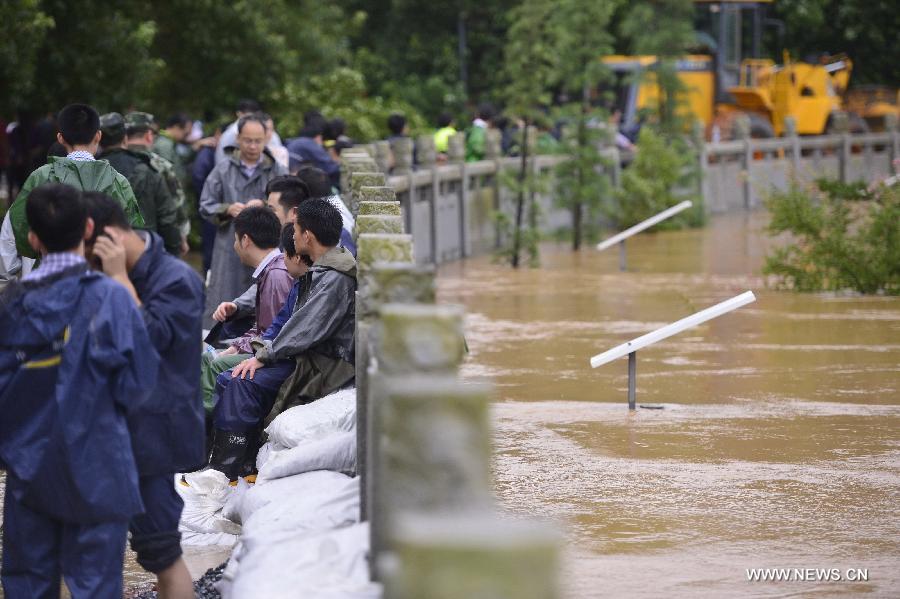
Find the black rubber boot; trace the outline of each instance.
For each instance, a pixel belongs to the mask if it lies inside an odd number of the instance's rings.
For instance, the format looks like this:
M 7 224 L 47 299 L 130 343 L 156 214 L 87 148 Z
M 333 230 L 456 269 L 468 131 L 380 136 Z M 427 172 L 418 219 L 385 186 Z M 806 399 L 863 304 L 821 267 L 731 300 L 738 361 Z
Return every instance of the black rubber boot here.
M 248 440 L 247 447 L 247 451 L 245 455 L 244 461 L 240 476 L 248 480 L 248 482 L 255 482 L 255 475 L 257 474 L 256 461 L 258 452 L 262 444 L 261 439 L 262 429 L 258 428 L 247 433 Z
M 213 442 L 208 467 L 222 472 L 232 481 L 236 480 L 242 473 L 245 463 L 250 439 L 248 434 L 215 429 L 213 435 Z

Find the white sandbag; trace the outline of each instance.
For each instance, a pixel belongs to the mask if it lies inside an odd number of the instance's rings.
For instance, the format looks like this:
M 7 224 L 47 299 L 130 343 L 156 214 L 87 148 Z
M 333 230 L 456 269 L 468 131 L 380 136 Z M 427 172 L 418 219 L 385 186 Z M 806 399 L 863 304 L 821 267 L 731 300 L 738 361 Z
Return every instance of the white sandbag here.
M 302 443 L 315 440 L 336 432 L 347 432 L 355 429 L 356 390 L 352 388 L 339 391 L 308 404 L 293 407 L 276 417 L 266 429 L 273 450 L 287 449 L 299 446 Z
M 181 484 L 181 475 L 176 475 L 174 485 L 176 490 L 184 502 L 184 506 L 179 524 L 179 530 L 183 532 L 212 533 L 227 533 L 231 535 L 240 534 L 240 526 L 222 516 L 222 509 L 230 491 L 227 478 L 223 473 L 213 470 L 207 470 L 184 475 L 188 485 Z
M 257 471 L 261 470 L 270 457 L 275 451 L 272 447 L 272 442 L 265 442 L 260 448 L 257 453 L 256 460 L 255 462 Z
M 236 486 L 229 486 L 229 491 L 222 509 L 222 516 L 227 519 L 238 524 L 242 522 L 240 514 L 244 496 L 251 486 L 242 476 L 237 481 Z
M 359 497 L 359 481 L 339 473 L 326 471 L 316 471 L 256 484 L 244 494 L 240 514 L 244 527 L 244 538 L 246 542 L 254 526 L 272 531 L 285 530 L 330 528 L 354 522 L 358 519 Z M 257 524 L 250 524 L 258 513 Z
M 233 546 L 240 539 L 237 535 L 225 533 L 203 533 L 191 531 L 181 531 L 181 546 Z
M 352 475 L 356 469 L 356 433 L 351 431 L 335 433 L 319 439 L 305 442 L 294 448 L 271 452 L 258 473 L 257 484 L 298 474 L 320 470 L 328 470 Z
M 223 599 L 233 599 L 245 597 L 265 597 L 269 599 L 293 599 L 299 597 L 306 599 L 381 599 L 381 587 L 369 581 L 366 554 L 368 550 L 368 524 L 362 523 L 324 532 L 289 537 L 280 542 L 259 545 L 244 552 L 239 569 L 224 594 Z

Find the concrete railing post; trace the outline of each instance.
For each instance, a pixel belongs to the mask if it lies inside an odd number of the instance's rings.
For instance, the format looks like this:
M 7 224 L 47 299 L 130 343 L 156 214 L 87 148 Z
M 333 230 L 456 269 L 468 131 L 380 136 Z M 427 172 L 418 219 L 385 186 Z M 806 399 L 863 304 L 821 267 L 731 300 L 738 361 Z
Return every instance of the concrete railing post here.
M 846 183 L 849 182 L 850 176 L 851 142 L 849 133 L 850 129 L 849 115 L 845 112 L 833 113 L 832 120 L 833 130 L 840 135 L 839 160 L 839 176 L 841 181 Z
M 896 164 L 896 161 L 900 160 L 900 125 L 897 114 L 891 114 L 885 115 L 885 129 L 891 136 L 891 149 L 890 156 L 893 173 L 900 173 L 900 164 Z
M 415 145 L 416 161 L 420 169 L 429 169 L 434 167 L 437 155 L 435 147 L 434 138 L 432 135 L 419 135 L 416 139 Z
M 750 118 L 745 114 L 739 114 L 734 121 L 734 127 L 735 139 L 743 140 L 744 150 L 742 156 L 742 197 L 744 209 L 748 211 L 751 207 L 751 196 L 752 192 L 751 181 L 751 170 L 753 159 L 752 142 L 750 132 Z
M 362 199 L 360 189 L 363 187 L 380 187 L 384 186 L 386 182 L 385 175 L 380 172 L 354 172 L 350 173 L 350 197 L 347 205 L 354 217 L 359 213 L 359 203 Z
M 784 118 L 784 137 L 788 140 L 791 145 L 791 167 L 793 171 L 793 177 L 799 176 L 801 155 L 800 144 L 800 139 L 797 132 L 797 125 L 795 117 L 789 115 Z
M 374 159 L 379 171 L 384 173 L 388 173 L 390 169 L 391 151 L 390 143 L 387 141 L 379 141 L 374 143 L 375 151 L 375 155 Z
M 448 140 L 448 150 L 447 152 L 448 162 L 455 164 L 465 162 L 465 133 L 458 133 L 451 136 Z
M 380 301 L 386 298 L 391 301 L 395 301 L 394 295 L 387 294 L 384 290 L 384 286 L 377 284 L 375 263 L 407 264 L 412 269 L 413 264 L 412 241 L 410 235 L 380 234 L 365 233 L 358 236 L 357 241 L 358 281 L 356 300 L 355 362 L 357 397 L 357 442 L 358 470 L 361 476 L 361 511 L 363 520 L 368 518 L 367 486 L 369 477 L 367 453 L 369 398 L 368 371 L 371 357 L 369 332 L 377 316 L 377 307 Z M 428 283 L 433 287 L 433 282 Z
M 425 515 L 411 514 L 399 518 L 392 534 L 393 559 L 386 559 L 383 568 L 386 572 L 385 599 L 418 599 L 424 597 L 431 599 L 484 598 L 497 599 L 557 599 L 560 595 L 558 576 L 558 557 L 561 541 L 559 534 L 547 526 L 501 519 L 488 514 L 453 514 Z
M 392 174 L 397 175 L 409 174 L 412 170 L 413 166 L 413 143 L 411 139 L 407 137 L 402 137 L 391 140 L 390 145 L 394 160 L 394 165 Z

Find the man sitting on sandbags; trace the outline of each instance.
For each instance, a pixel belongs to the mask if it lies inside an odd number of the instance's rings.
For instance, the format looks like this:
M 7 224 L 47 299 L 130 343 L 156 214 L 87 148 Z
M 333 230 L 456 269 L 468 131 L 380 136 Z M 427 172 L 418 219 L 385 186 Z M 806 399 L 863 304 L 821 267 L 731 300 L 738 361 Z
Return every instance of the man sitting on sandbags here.
M 342 225 L 340 212 L 327 199 L 312 199 L 299 204 L 294 228 L 294 242 L 297 252 L 310 258 L 314 264 L 299 283 L 299 293 L 290 317 L 273 340 L 257 338 L 250 343 L 256 354 L 217 377 L 213 413 L 214 439 L 208 468 L 224 472 L 232 481 L 251 472 L 260 433 L 264 422 L 292 406 L 310 402 L 351 384 L 354 377 L 354 349 L 356 262 L 348 250 L 338 246 Z

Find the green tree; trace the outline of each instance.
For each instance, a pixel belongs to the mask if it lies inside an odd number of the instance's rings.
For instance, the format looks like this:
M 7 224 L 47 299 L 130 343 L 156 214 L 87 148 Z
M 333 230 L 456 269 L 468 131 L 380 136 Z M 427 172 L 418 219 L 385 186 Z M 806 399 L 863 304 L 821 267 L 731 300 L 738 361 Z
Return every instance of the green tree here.
M 612 36 L 607 26 L 618 2 L 590 0 L 561 0 L 557 3 L 554 18 L 558 24 L 555 30 L 560 32 L 558 47 L 560 85 L 566 96 L 577 99 L 562 108 L 560 114 L 568 124 L 563 137 L 563 147 L 568 159 L 557 169 L 558 201 L 572 211 L 573 249 L 579 250 L 585 226 L 583 212 L 587 209 L 590 223 L 599 211 L 601 200 L 609 188 L 608 179 L 603 173 L 599 149 L 604 132 L 596 125 L 604 116 L 591 105 L 591 95 L 608 73 L 598 58 L 612 51 Z
M 787 34 L 783 42 L 793 55 L 802 59 L 809 58 L 814 59 L 821 53 L 847 53 L 854 62 L 853 82 L 858 83 L 883 84 L 896 87 L 900 85 L 900 66 L 894 52 L 884 50 L 895 46 L 900 36 L 900 12 L 895 0 L 874 0 L 858 1 L 836 0 L 780 0 L 774 4 L 775 15 L 783 20 Z M 772 57 L 780 61 L 780 48 L 774 48 L 776 55 Z
M 508 82 L 505 88 L 508 112 L 520 118 L 522 122 L 519 171 L 513 188 L 517 197 L 510 262 L 514 268 L 518 268 L 523 238 L 522 227 L 526 197 L 533 204 L 533 195 L 538 184 L 528 162 L 530 142 L 533 121 L 541 116 L 551 100 L 550 91 L 560 76 L 558 48 L 561 37 L 560 22 L 553 18 L 556 3 L 552 0 L 525 0 L 511 12 L 504 57 L 504 66 Z M 536 207 L 530 206 L 530 230 L 525 238 L 533 263 L 537 257 Z
M 12 113 L 15 109 L 26 105 L 27 98 L 31 96 L 36 68 L 37 53 L 44 41 L 47 33 L 54 25 L 53 18 L 41 10 L 39 0 L 8 0 L 0 3 L 0 91 L 0 114 Z

